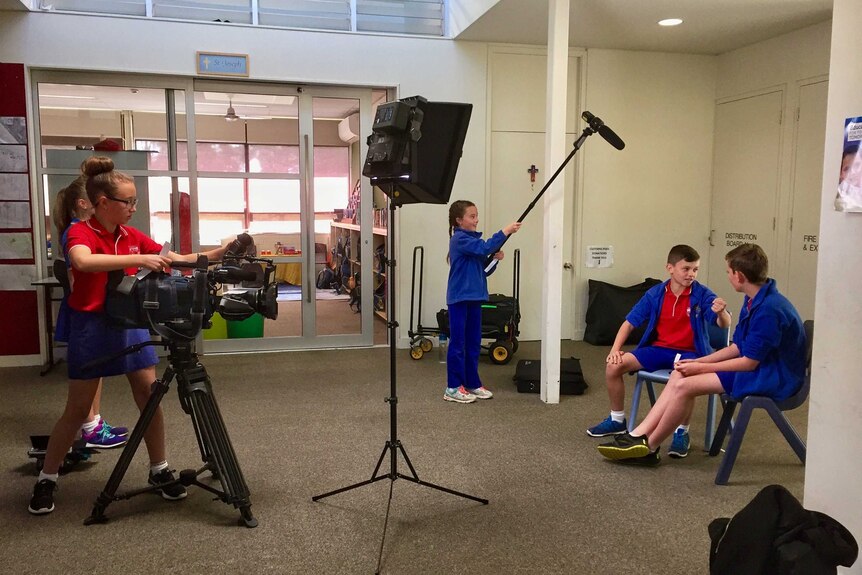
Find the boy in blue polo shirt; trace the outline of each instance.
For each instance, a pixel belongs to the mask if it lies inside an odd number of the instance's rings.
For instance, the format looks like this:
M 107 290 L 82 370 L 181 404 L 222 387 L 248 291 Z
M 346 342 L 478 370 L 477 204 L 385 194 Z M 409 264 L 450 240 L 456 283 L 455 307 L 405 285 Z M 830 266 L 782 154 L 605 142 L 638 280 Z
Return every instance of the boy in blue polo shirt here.
M 795 308 L 776 288 L 775 281 L 767 277 L 768 263 L 766 254 L 756 244 L 742 244 L 726 254 L 728 280 L 734 289 L 745 295 L 738 324 L 734 332 L 732 344 L 705 357 L 677 362 L 666 388 L 643 422 L 629 434 L 616 435 L 613 442 L 597 446 L 605 458 L 653 466 L 659 462 L 658 450 L 661 444 L 691 411 L 695 397 L 701 395 L 725 393 L 736 399 L 752 394 L 765 396 L 780 401 L 793 395 L 803 385 L 806 357 L 806 338 L 802 322 Z
M 619 330 L 606 361 L 606 381 L 611 408 L 609 417 L 587 430 L 587 434 L 594 437 L 621 434 L 627 430 L 624 408 L 625 393 L 624 374 L 643 369 L 650 371 L 672 368 L 675 359 L 700 357 L 711 353 L 707 326 L 714 323 L 722 327 L 729 327 L 731 320 L 725 302 L 708 288 L 696 281 L 700 260 L 699 252 L 687 245 L 675 245 L 668 253 L 666 268 L 670 278 L 665 282 L 650 289 L 631 310 Z M 676 431 L 670 452 L 671 456 L 681 458 L 687 456 L 690 442 L 688 432 L 689 412 Z M 629 353 L 621 350 L 632 331 L 644 324 L 648 325 L 636 349 Z

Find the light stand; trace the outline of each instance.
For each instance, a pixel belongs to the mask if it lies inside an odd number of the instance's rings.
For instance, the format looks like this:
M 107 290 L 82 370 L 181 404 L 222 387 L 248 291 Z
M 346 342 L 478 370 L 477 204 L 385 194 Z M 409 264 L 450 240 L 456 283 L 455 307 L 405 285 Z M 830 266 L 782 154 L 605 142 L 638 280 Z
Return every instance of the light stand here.
M 389 220 L 388 249 L 389 257 L 387 261 L 389 284 L 389 313 L 387 325 L 389 332 L 390 364 L 390 396 L 384 399 L 390 406 L 390 437 L 384 446 L 370 479 L 366 480 L 319 495 L 312 497 L 312 501 L 318 501 L 324 498 L 377 482 L 386 479 L 390 480 L 389 493 L 383 529 L 375 573 L 379 575 L 393 491 L 394 483 L 398 478 L 487 505 L 488 500 L 431 483 L 420 479 L 408 456 L 402 443 L 398 438 L 397 427 L 396 334 L 398 324 L 396 320 L 395 274 L 396 262 L 393 256 L 395 252 L 396 221 L 395 212 L 398 204 L 392 200 L 393 194 L 388 192 L 390 216 Z M 399 451 L 410 471 L 410 476 L 398 471 L 398 455 Z M 389 456 L 389 472 L 378 475 L 387 452 Z
M 169 348 L 168 365 L 162 377 L 154 382 L 150 397 L 138 420 L 128 441 L 104 489 L 97 498 L 90 516 L 84 521 L 85 525 L 106 522 L 105 510 L 111 502 L 153 492 L 170 485 L 179 484 L 186 486 L 195 485 L 214 494 L 218 499 L 237 508 L 240 512 L 242 524 L 251 529 L 259 524 L 250 509 L 249 492 L 213 393 L 208 374 L 194 351 L 194 340 L 169 340 L 155 345 L 164 345 Z M 154 415 L 174 376 L 177 378 L 180 403 L 184 411 L 191 417 L 198 445 L 204 465 L 199 469 L 180 470 L 179 477 L 172 482 L 117 494 L 117 490 Z M 198 476 L 207 471 L 221 483 L 222 490 L 218 490 L 198 480 Z M 146 342 L 129 347 L 123 354 L 135 351 L 155 342 Z

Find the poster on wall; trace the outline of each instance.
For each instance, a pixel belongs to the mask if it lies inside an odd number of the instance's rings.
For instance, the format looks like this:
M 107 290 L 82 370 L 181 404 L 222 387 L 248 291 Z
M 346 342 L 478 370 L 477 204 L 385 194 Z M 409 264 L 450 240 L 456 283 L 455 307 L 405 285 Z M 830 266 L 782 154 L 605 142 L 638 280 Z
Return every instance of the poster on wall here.
M 838 190 L 834 204 L 835 210 L 845 212 L 862 212 L 862 154 L 860 154 L 860 141 L 862 141 L 862 116 L 845 119 L 843 138 L 842 156 L 838 184 Z

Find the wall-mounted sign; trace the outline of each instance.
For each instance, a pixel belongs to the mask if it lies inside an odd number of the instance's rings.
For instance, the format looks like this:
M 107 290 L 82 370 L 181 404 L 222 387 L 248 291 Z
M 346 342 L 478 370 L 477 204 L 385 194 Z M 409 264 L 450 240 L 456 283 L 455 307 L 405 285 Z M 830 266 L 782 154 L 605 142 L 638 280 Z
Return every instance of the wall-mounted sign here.
M 753 233 L 737 232 L 726 232 L 725 235 L 726 246 L 732 248 L 747 243 L 752 243 L 757 241 L 757 234 Z
M 862 117 L 855 117 L 845 119 L 845 128 L 843 134 L 842 158 L 838 183 L 838 192 L 834 203 L 835 211 L 854 212 L 862 212 L 862 151 L 860 151 L 860 141 L 862 141 Z
M 242 54 L 232 54 L 201 52 L 196 52 L 196 67 L 198 75 L 229 76 L 236 76 L 249 77 L 249 56 Z
M 590 268 L 608 268 L 613 267 L 614 259 L 614 250 L 613 246 L 592 246 L 587 246 L 586 253 L 585 267 Z

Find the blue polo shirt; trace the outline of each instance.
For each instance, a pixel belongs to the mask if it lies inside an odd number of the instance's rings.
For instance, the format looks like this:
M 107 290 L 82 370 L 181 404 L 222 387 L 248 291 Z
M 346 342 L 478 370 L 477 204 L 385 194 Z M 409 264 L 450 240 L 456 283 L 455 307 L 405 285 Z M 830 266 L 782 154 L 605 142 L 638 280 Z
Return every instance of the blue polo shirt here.
M 733 335 L 733 342 L 738 348 L 742 356 L 759 361 L 758 369 L 748 372 L 736 372 L 729 395 L 737 399 L 747 395 L 762 395 L 780 401 L 792 396 L 803 385 L 807 357 L 806 338 L 801 318 L 789 300 L 778 291 L 774 279 L 769 279 L 752 299 L 745 296 L 738 323 Z

